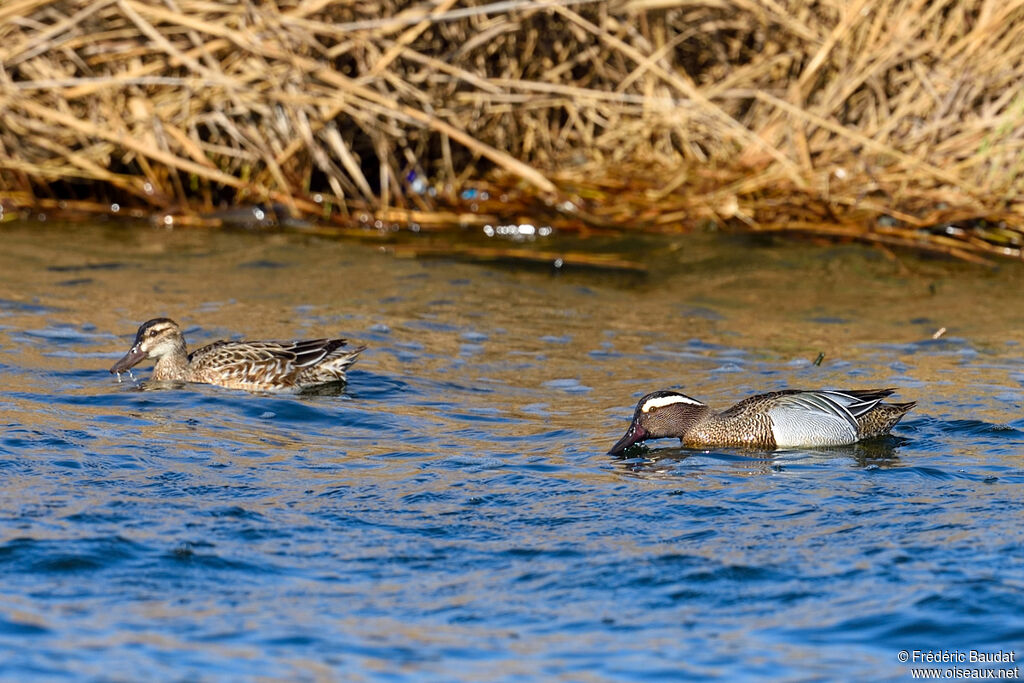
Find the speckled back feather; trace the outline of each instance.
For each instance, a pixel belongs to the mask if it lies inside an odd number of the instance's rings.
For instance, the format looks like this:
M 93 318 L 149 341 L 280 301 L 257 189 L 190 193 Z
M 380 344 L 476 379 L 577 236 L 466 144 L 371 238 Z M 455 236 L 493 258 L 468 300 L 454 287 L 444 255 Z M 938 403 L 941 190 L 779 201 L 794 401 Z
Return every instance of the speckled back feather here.
M 798 444 L 823 446 L 847 444 L 886 434 L 916 403 L 886 404 L 881 401 L 895 392 L 892 388 L 865 390 L 784 390 L 753 396 L 716 415 L 711 415 L 683 442 L 732 441 L 736 444 L 771 448 Z
M 213 383 L 228 387 L 260 391 L 299 391 L 328 383 L 346 381 L 346 370 L 365 347 L 347 348 L 345 339 L 318 339 L 290 342 L 257 341 L 219 341 L 191 352 L 189 358 L 192 380 Z

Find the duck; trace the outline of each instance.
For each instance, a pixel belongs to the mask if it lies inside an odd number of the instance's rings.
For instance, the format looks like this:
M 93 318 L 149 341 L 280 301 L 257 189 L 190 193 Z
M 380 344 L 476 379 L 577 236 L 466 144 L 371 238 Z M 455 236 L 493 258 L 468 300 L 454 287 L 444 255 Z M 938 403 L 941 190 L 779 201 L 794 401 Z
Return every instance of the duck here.
M 849 445 L 862 440 L 885 435 L 915 406 L 916 402 L 886 403 L 882 400 L 896 392 L 895 388 L 861 390 L 783 390 L 752 396 L 721 412 L 717 412 L 706 404 L 674 390 L 655 391 L 642 397 L 637 404 L 632 421 L 626 433 L 609 451 L 609 455 L 620 455 L 633 445 L 650 439 L 679 438 L 683 447 L 741 447 L 769 450 L 784 448 Z
M 289 342 L 220 340 L 189 353 L 181 328 L 174 320 L 167 318 L 154 318 L 142 324 L 138 329 L 132 346 L 125 356 L 110 368 L 110 373 L 119 375 L 147 359 L 156 361 L 151 380 L 203 383 L 256 392 L 285 393 L 301 393 L 346 384 L 346 369 L 352 365 L 365 346 L 347 347 L 347 339 L 315 339 Z

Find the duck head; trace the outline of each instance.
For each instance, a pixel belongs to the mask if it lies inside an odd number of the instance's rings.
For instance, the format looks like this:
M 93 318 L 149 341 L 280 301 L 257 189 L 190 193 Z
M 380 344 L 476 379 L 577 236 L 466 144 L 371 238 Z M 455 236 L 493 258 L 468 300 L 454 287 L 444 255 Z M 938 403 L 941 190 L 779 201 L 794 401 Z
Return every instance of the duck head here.
M 675 391 L 663 390 L 650 393 L 641 398 L 636 407 L 632 422 L 626 433 L 609 451 L 609 455 L 619 455 L 631 446 L 649 439 L 664 438 L 682 438 L 691 427 L 708 411 L 708 407 L 701 402 Z
M 138 330 L 133 345 L 126 355 L 115 364 L 110 370 L 111 374 L 124 372 L 146 359 L 158 360 L 165 356 L 177 353 L 184 354 L 186 350 L 185 343 L 180 327 L 173 320 L 166 318 L 156 318 L 143 323 Z

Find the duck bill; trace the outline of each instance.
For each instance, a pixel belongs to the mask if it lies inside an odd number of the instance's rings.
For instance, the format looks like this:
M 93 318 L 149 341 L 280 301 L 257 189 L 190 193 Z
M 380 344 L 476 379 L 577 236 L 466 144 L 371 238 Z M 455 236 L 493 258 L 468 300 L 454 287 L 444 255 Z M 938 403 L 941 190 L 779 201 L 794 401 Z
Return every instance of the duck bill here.
M 139 363 L 147 357 L 147 353 L 139 349 L 138 346 L 133 346 L 128 353 L 109 369 L 111 374 L 125 372 Z
M 628 448 L 646 439 L 648 435 L 645 429 L 634 423 L 632 423 L 626 433 L 608 452 L 609 455 L 620 455 Z

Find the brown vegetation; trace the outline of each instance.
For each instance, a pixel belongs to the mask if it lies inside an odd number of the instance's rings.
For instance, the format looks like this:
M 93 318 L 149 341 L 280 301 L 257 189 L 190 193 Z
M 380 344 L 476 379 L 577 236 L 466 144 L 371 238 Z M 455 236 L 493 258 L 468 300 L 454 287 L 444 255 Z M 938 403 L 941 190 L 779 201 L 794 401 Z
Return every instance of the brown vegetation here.
M 753 230 L 796 232 L 937 250 L 971 259 L 994 254 L 1020 257 L 1024 238 L 1024 39 L 1024 2 L 980 0 L 621 0 L 515 0 L 492 2 L 365 0 L 214 3 L 203 0 L 10 0 L 0 5 L 0 192 L 7 205 L 108 210 L 111 204 L 190 216 L 232 203 L 279 202 L 323 224 L 352 227 L 367 218 L 430 225 L 468 208 L 459 193 L 466 186 L 489 188 L 495 217 L 540 216 L 562 229 L 623 228 L 679 232 L 706 221 Z

